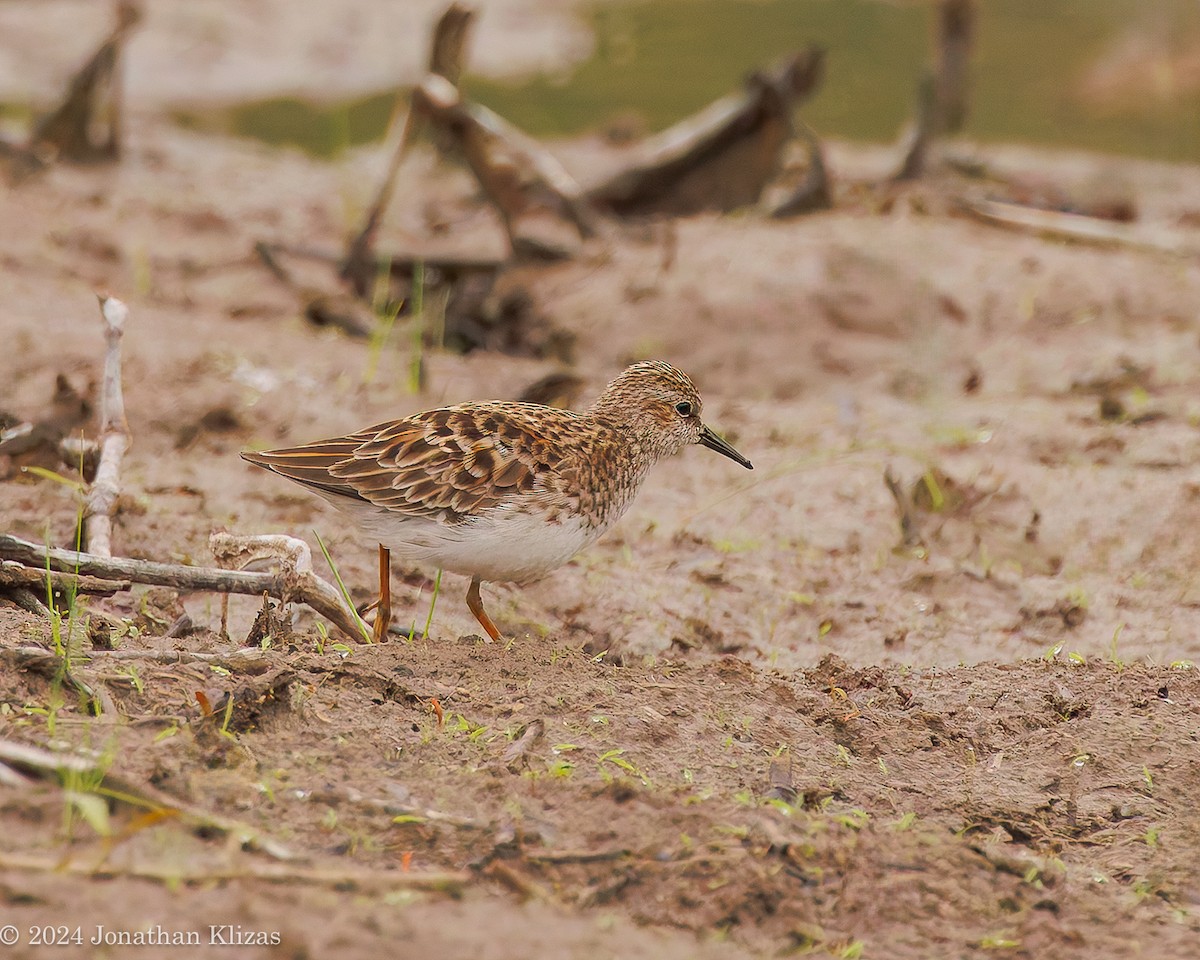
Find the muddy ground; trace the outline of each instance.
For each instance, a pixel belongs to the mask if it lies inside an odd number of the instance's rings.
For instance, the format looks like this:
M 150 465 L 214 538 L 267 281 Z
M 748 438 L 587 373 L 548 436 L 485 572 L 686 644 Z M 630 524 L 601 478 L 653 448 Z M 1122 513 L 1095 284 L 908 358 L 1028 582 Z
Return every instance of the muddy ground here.
M 756 463 L 752 474 L 697 447 L 660 466 L 615 532 L 536 586 L 484 588 L 508 645 L 485 645 L 462 599 L 466 583 L 446 576 L 426 639 L 372 646 L 324 635 L 307 609 L 274 624 L 252 663 L 228 659 L 250 635 L 258 601 L 234 598 L 225 640 L 218 597 L 145 589 L 84 602 L 66 624 L 77 673 L 108 699 L 98 718 L 72 690 L 10 651 L 55 642 L 48 622 L 0 601 L 2 737 L 55 750 L 93 749 L 115 785 L 177 802 L 191 817 L 108 797 L 98 815 L 91 782 L 0 782 L 0 919 L 20 937 L 2 956 L 148 956 L 147 948 L 89 946 L 102 932 L 196 932 L 203 942 L 156 955 L 279 957 L 729 957 L 800 954 L 849 958 L 1194 956 L 1200 929 L 1200 677 L 1198 372 L 1200 273 L 1194 259 L 1134 248 L 1073 245 L 990 227 L 958 215 L 953 197 L 980 186 L 947 178 L 902 189 L 878 187 L 895 153 L 833 144 L 838 209 L 780 224 L 749 214 L 609 230 L 575 262 L 513 271 L 503 282 L 528 293 L 534 317 L 564 334 L 585 401 L 632 358 L 664 357 L 691 373 L 706 398 L 706 417 Z M 251 249 L 262 238 L 337 250 L 364 207 L 387 156 L 372 148 L 331 163 L 175 129 L 145 96 L 131 118 L 128 154 L 117 167 L 55 167 L 6 191 L 0 204 L 0 410 L 24 421 L 44 417 L 59 374 L 85 394 L 98 381 L 103 344 L 93 291 L 107 288 L 131 306 L 123 357 L 131 433 L 114 546 L 128 556 L 206 564 L 213 530 L 324 538 L 357 601 L 371 597 L 375 550 L 310 496 L 241 462 L 239 449 L 324 437 L 449 401 L 515 395 L 562 359 L 426 350 L 424 389 L 410 389 L 414 336 L 403 318 L 381 350 L 304 321 L 294 293 L 267 275 Z M 1086 197 L 1118 191 L 1148 224 L 1186 231 L 1200 219 L 1200 170 L 1013 148 L 976 151 L 996 172 Z M 422 147 L 406 166 L 384 243 L 393 250 L 500 253 L 503 234 L 467 176 Z M 0 532 L 68 546 L 79 509 L 74 489 L 1 462 Z M 432 570 L 396 570 L 398 616 L 422 628 L 430 608 Z M 585 181 L 622 159 L 599 135 L 552 147 Z M 226 666 L 133 659 L 85 661 L 92 647 L 221 655 Z M 911 499 L 915 537 L 905 544 L 887 470 Z M 47 923 L 85 940 L 48 950 L 29 941 Z M 226 947 L 218 939 L 258 933 L 278 943 Z M 310 263 L 304 281 L 329 287 L 330 270 Z M 192 631 L 163 636 L 185 611 Z M 204 715 L 232 691 L 234 709 Z

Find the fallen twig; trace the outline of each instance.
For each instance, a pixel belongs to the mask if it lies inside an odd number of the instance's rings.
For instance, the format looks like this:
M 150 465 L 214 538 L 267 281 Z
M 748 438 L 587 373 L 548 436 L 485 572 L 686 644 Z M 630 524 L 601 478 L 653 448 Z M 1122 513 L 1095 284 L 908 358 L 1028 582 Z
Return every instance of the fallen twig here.
M 48 580 L 54 590 L 73 590 L 78 593 L 108 596 L 121 591 L 130 589 L 132 582 L 125 580 L 113 580 L 40 569 L 34 569 L 13 561 L 0 561 L 0 589 L 7 589 L 17 587 L 40 588 L 44 591 Z
M 28 670 L 49 680 L 66 684 L 91 702 L 95 711 L 116 718 L 118 714 L 115 703 L 102 684 L 93 678 L 91 683 L 80 678 L 78 670 L 69 669 L 67 659 L 39 647 L 20 647 L 16 648 L 0 648 L 0 663 L 8 663 L 18 669 Z M 40 614 L 45 615 L 45 607 Z
M 611 850 L 589 851 L 568 851 L 524 852 L 523 856 L 528 862 L 559 865 L 566 864 L 581 864 L 601 862 L 624 859 L 633 855 L 629 848 L 619 848 Z
M 933 148 L 941 138 L 961 130 L 967 115 L 967 76 L 975 29 L 975 0 L 941 0 L 937 20 L 935 66 L 922 79 L 919 87 L 916 117 L 900 168 L 894 179 L 898 181 L 910 180 L 922 177 L 928 168 Z
M 178 863 L 134 865 L 119 867 L 83 863 L 59 858 L 15 853 L 0 853 L 0 869 L 33 871 L 99 878 L 138 878 L 170 884 L 207 884 L 247 879 L 369 889 L 395 889 L 458 894 L 473 880 L 468 873 L 447 871 L 409 872 L 370 870 L 359 867 L 338 869 L 269 863 L 247 862 L 237 866 L 205 869 L 180 869 Z
M 548 888 L 530 878 L 503 861 L 494 860 L 483 870 L 486 874 L 526 899 L 538 900 L 558 909 L 563 909 L 563 905 Z
M 100 458 L 95 477 L 88 491 L 85 519 L 85 539 L 90 551 L 100 557 L 112 557 L 112 520 L 119 494 L 120 466 L 130 440 L 123 399 L 120 348 L 124 325 L 129 311 L 123 301 L 104 295 L 100 299 L 101 314 L 105 324 L 106 347 L 101 408 L 102 413 Z
M 61 105 L 39 122 L 30 139 L 26 152 L 42 163 L 59 159 L 87 162 L 116 159 L 120 156 L 122 99 L 118 73 L 120 56 L 126 35 L 141 18 L 140 10 L 132 3 L 122 2 L 117 5 L 117 24 L 84 66 L 72 78 Z
M 524 759 L 530 750 L 540 741 L 544 734 L 545 723 L 538 717 L 526 724 L 522 729 L 519 736 L 508 746 L 501 758 L 501 762 L 511 769 Z
M 764 188 L 778 173 L 782 150 L 793 133 L 791 109 L 816 90 L 823 74 L 824 50 L 814 46 L 794 56 L 779 69 L 750 77 L 744 90 L 719 100 L 653 138 L 642 147 L 647 159 L 588 190 L 587 198 L 597 207 L 625 217 L 659 213 L 686 215 L 703 210 L 728 210 L 757 203 Z
M 582 240 L 595 235 L 594 217 L 583 192 L 562 165 L 541 145 L 494 112 L 465 98 L 449 80 L 439 74 L 429 74 L 412 92 L 412 110 L 431 121 L 463 157 L 500 216 L 515 256 L 557 260 L 570 255 L 567 237 L 559 227 L 567 223 Z
M 232 673 L 260 673 L 271 667 L 277 661 L 266 651 L 254 648 L 243 648 L 224 654 L 211 654 L 182 650 L 91 650 L 73 656 L 72 660 L 77 665 L 88 660 L 95 663 L 112 662 L 143 661 L 166 665 L 200 664 L 219 667 Z M 13 659 L 17 664 L 27 666 L 43 664 L 58 665 L 62 660 L 52 652 L 41 647 L 23 646 L 10 648 L 0 648 L 0 655 Z
M 103 578 L 125 580 L 137 583 L 170 586 L 181 590 L 214 592 L 261 596 L 264 592 L 285 602 L 298 601 L 305 603 L 332 622 L 351 639 L 362 637 L 356 617 L 345 605 L 336 590 L 307 569 L 289 568 L 277 572 L 261 573 L 188 566 L 143 560 L 106 557 L 55 548 L 48 548 L 8 535 L 0 535 L 0 559 L 15 560 L 27 566 L 43 569 L 48 561 L 52 569 L 83 573 Z
M 789 194 L 770 208 L 769 214 L 772 218 L 781 219 L 832 207 L 833 201 L 830 180 L 822 146 L 814 131 L 806 123 L 800 122 L 796 124 L 797 131 L 806 142 L 809 150 L 809 165 L 803 181 Z
M 98 777 L 96 791 L 103 791 L 113 799 L 173 814 L 197 827 L 217 830 L 233 837 L 242 845 L 251 845 L 278 860 L 290 860 L 295 857 L 285 846 L 248 825 L 206 811 L 168 795 L 148 784 L 135 782 L 107 771 L 101 758 L 78 753 L 54 752 L 38 747 L 7 740 L 0 740 L 0 763 L 51 782 L 60 783 L 63 772 Z
M 49 612 L 47 607 L 33 590 L 21 586 L 5 591 L 5 597 L 21 608 L 39 617 L 47 616 Z
M 1101 246 L 1120 246 L 1166 253 L 1182 257 L 1193 258 L 1200 255 L 1200 236 L 1194 231 L 1185 231 L 1160 225 L 1123 223 L 1071 213 L 1067 213 L 996 201 L 961 199 L 958 204 L 963 211 L 989 224 Z

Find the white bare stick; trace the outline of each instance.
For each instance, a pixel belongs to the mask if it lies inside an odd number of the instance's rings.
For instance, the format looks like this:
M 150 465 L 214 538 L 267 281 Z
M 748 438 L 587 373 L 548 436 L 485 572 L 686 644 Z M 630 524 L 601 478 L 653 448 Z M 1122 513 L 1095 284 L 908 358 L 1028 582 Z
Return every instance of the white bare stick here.
M 147 863 L 122 866 L 88 863 L 33 853 L 0 853 L 0 869 L 15 871 L 37 871 L 61 875 L 112 878 L 136 878 L 160 882 L 175 887 L 182 883 L 208 886 L 233 880 L 257 879 L 279 883 L 293 883 L 307 887 L 318 885 L 376 890 L 415 890 L 456 895 L 473 882 L 474 876 L 467 872 L 438 871 L 410 872 L 375 870 L 359 867 L 308 867 L 278 863 L 241 862 L 235 865 L 210 869 L 186 867 L 182 869 L 176 862 L 161 864 Z
M 101 452 L 96 474 L 87 496 L 86 541 L 92 554 L 103 557 L 112 557 L 112 518 L 117 505 L 121 462 L 130 440 L 122 392 L 120 345 L 128 309 L 122 301 L 108 296 L 100 296 L 100 309 L 105 326 L 106 348 L 102 395 Z
M 309 570 L 298 569 L 304 564 L 298 559 L 295 568 L 275 573 L 261 573 L 189 566 L 123 558 L 102 557 L 91 554 L 46 547 L 8 535 L 0 535 L 0 559 L 17 561 L 27 566 L 44 570 L 48 562 L 52 569 L 138 583 L 170 586 L 180 590 L 203 591 L 257 595 L 264 593 L 284 601 L 297 600 L 306 604 L 336 625 L 352 640 L 363 637 L 362 621 L 343 601 L 338 591 Z
M 1175 228 L 1164 224 L 1127 224 L 1079 214 L 1048 210 L 1012 203 L 963 198 L 959 202 L 961 209 L 984 222 L 1001 227 L 1098 246 L 1126 247 L 1164 253 L 1191 259 L 1200 255 L 1200 243 L 1194 231 Z
M 271 559 L 278 564 L 285 589 L 279 598 L 285 602 L 294 598 L 306 603 L 325 615 L 355 639 L 369 637 L 369 629 L 355 610 L 345 602 L 339 592 L 313 572 L 311 550 L 305 541 L 285 535 L 238 535 L 218 532 L 210 535 L 210 547 L 219 565 L 224 567 L 243 566 L 256 560 Z M 331 609 L 340 615 L 335 619 L 330 613 Z M 353 633 L 347 628 L 352 625 L 358 629 Z

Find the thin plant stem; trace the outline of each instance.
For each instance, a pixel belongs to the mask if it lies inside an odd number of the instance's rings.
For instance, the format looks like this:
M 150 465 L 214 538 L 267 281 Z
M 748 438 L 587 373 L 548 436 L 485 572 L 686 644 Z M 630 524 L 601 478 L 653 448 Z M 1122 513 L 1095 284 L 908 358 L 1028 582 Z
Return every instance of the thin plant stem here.
M 313 530 L 322 552 L 334 576 L 343 600 L 360 632 L 365 642 L 369 644 L 373 643 L 371 632 L 367 625 L 359 615 L 353 603 L 349 593 L 329 552 L 318 532 Z
M 429 636 L 429 632 L 440 590 L 440 585 L 443 571 L 439 568 L 435 578 L 432 597 L 426 621 L 424 627 L 422 640 L 427 640 Z

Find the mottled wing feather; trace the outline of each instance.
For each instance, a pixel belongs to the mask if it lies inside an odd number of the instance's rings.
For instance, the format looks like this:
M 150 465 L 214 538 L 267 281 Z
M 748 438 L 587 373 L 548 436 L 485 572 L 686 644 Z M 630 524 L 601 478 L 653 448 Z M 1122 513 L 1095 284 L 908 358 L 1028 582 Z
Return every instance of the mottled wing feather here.
M 443 408 L 375 426 L 346 437 L 257 454 L 247 454 L 245 458 L 293 480 L 328 493 L 373 503 L 404 515 L 427 517 L 454 524 L 519 495 L 532 508 L 541 494 L 559 486 L 551 476 L 566 465 L 554 453 L 564 435 L 579 429 L 578 414 L 541 407 L 525 410 L 522 404 L 476 404 L 465 407 Z
M 361 441 L 352 436 L 300 446 L 256 453 L 243 452 L 243 459 L 306 486 L 351 499 L 367 499 L 357 489 L 332 475 L 330 471 L 334 464 L 350 458 Z

